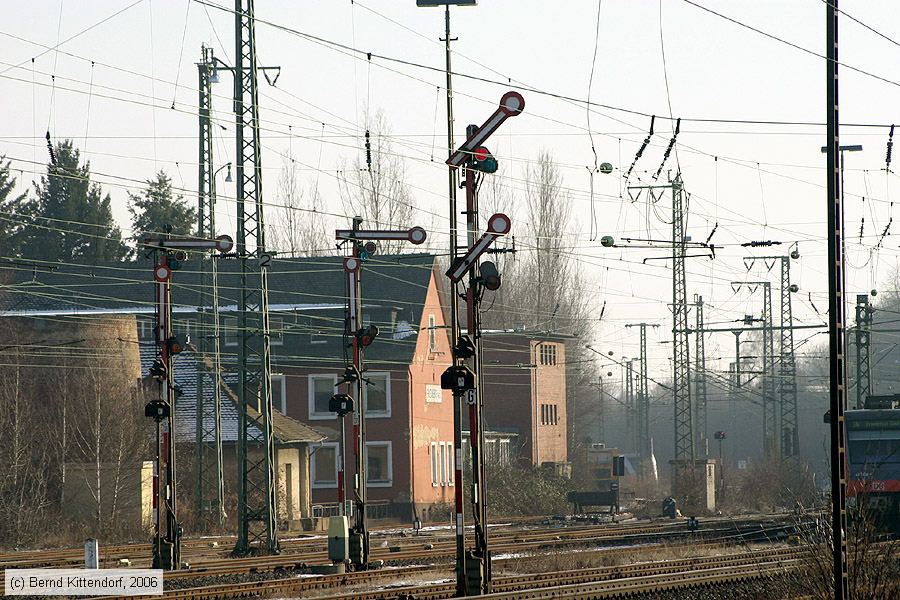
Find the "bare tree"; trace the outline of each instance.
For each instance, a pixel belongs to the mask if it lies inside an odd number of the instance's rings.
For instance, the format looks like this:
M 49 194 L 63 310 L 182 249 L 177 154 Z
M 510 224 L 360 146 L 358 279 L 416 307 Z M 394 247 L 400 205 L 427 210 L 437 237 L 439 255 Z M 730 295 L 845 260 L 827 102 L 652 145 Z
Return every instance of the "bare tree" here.
M 295 161 L 289 152 L 283 156 L 281 173 L 276 188 L 276 208 L 273 219 L 268 224 L 270 247 L 282 254 L 294 257 L 326 253 L 332 243 L 327 231 L 328 226 L 327 219 L 323 212 L 323 203 L 317 187 L 313 186 L 307 194 L 303 189 L 303 183 L 297 172 Z
M 383 112 L 379 110 L 372 116 L 369 138 L 370 147 L 366 152 L 366 160 L 358 154 L 348 165 L 345 161 L 342 165 L 343 176 L 340 181 L 341 196 L 345 211 L 362 217 L 365 224 L 373 228 L 405 228 L 410 226 L 413 209 L 413 200 L 409 187 L 405 182 L 406 174 L 405 162 L 402 156 L 396 153 L 390 136 L 391 128 Z M 390 254 L 399 252 L 407 245 L 401 241 L 380 242 L 380 253 Z

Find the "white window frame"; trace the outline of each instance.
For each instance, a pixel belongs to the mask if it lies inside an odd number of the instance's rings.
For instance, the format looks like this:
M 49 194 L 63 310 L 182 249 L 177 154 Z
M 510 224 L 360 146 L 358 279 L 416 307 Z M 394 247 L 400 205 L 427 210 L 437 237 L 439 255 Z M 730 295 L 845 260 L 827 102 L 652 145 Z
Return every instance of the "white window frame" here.
M 430 314 L 428 317 L 428 350 L 431 354 L 437 352 L 436 325 L 436 320 L 434 315 Z
M 387 418 L 391 417 L 392 411 L 391 388 L 391 375 L 389 371 L 371 371 L 364 374 L 365 379 L 374 376 L 379 377 L 384 376 L 385 380 L 385 411 L 370 411 L 368 403 L 368 394 L 369 384 L 364 385 L 364 396 L 366 404 L 366 418 Z
M 436 442 L 431 442 L 430 444 L 431 472 L 432 486 L 437 488 L 440 484 L 439 479 L 438 452 L 438 446 Z
M 315 489 L 336 489 L 338 486 L 338 481 L 340 461 L 340 451 L 338 442 L 326 442 L 315 448 L 312 454 L 310 462 L 310 477 L 311 487 Z M 321 483 L 317 483 L 316 478 L 316 467 L 315 452 L 319 451 L 323 448 L 330 448 L 334 449 L 335 455 L 335 476 L 334 483 L 327 482 Z
M 384 441 L 370 441 L 366 442 L 366 454 L 365 458 L 367 471 L 366 473 L 367 483 L 367 487 L 379 487 L 388 488 L 393 486 L 392 442 L 388 440 Z M 388 481 L 376 482 L 369 479 L 368 466 L 368 451 L 370 447 L 380 447 L 385 445 L 387 448 L 387 469 Z
M 283 316 L 279 315 L 269 315 L 269 342 L 270 346 L 282 346 L 284 343 L 285 320 Z M 277 336 L 272 334 L 274 332 L 278 332 Z M 274 325 L 277 320 L 278 326 Z
M 222 318 L 222 324 L 223 342 L 226 347 L 235 347 L 239 345 L 237 338 L 239 322 L 238 317 L 234 316 L 227 316 Z M 231 342 L 229 338 L 233 338 Z
M 441 486 L 445 486 L 447 482 L 446 465 L 447 467 L 446 454 L 446 442 L 439 442 L 439 449 L 440 453 L 439 457 L 440 467 L 439 480 Z
M 273 393 L 273 406 L 277 406 L 282 414 L 287 415 L 287 410 L 286 401 L 287 397 L 286 388 L 286 376 L 280 373 L 271 375 L 272 380 L 278 379 L 281 383 L 281 393 L 280 398 L 276 398 Z
M 155 329 L 156 325 L 153 321 L 144 319 L 137 319 L 138 337 L 139 340 L 154 340 L 155 334 Z
M 337 374 L 324 373 L 322 374 L 312 374 L 308 375 L 308 412 L 310 420 L 317 420 L 336 419 L 336 414 L 332 412 L 316 412 L 315 407 L 315 380 L 328 378 L 332 381 L 332 385 L 337 384 Z
M 447 454 L 446 464 L 447 480 L 447 487 L 454 487 L 455 470 L 454 472 L 454 462 L 455 458 L 453 453 L 454 447 L 453 442 L 446 442 Z
M 326 344 L 328 341 L 327 336 L 321 328 L 321 319 L 314 316 L 310 316 L 307 318 L 309 337 L 309 344 Z

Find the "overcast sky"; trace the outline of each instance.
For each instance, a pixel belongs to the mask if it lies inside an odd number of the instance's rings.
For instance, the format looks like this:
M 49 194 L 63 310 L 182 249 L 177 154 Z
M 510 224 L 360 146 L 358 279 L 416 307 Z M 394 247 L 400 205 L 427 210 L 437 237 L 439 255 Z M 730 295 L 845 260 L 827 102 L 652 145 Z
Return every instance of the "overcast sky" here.
M 655 135 L 630 181 L 651 180 L 673 131 L 668 115 L 683 117 L 677 150 L 666 167 L 681 166 L 686 189 L 691 193 L 688 233 L 696 241 L 706 240 L 715 223 L 716 260 L 690 259 L 688 291 L 705 296 L 707 322 L 723 323 L 761 310 L 761 291 L 734 290 L 729 282 L 779 277 L 760 263 L 748 274 L 741 257 L 785 253 L 798 241 L 801 258 L 792 265 L 796 319 L 809 325 L 826 319 L 824 126 L 701 122 L 697 119 L 822 123 L 825 118 L 824 77 L 824 47 L 824 0 L 764 1 L 604 0 L 600 5 L 599 37 L 595 37 L 598 2 L 590 0 L 556 2 L 482 0 L 477 7 L 453 9 L 457 142 L 463 139 L 466 123 L 483 123 L 512 81 L 550 94 L 525 91 L 526 113 L 505 123 L 489 144 L 502 165 L 498 176 L 513 194 L 522 194 L 524 170 L 543 148 L 559 163 L 572 213 L 572 254 L 590 277 L 583 292 L 607 307 L 593 344 L 618 355 L 636 356 L 637 330 L 622 327 L 635 320 L 660 323 L 650 342 L 671 338 L 671 277 L 667 261 L 641 261 L 666 254 L 664 250 L 600 248 L 598 236 L 671 238 L 669 197 L 648 205 L 646 195 L 632 202 L 621 178 L 646 134 L 650 118 L 622 110 L 592 106 L 589 125 L 599 162 L 610 162 L 617 170 L 594 178 L 593 209 L 598 229 L 592 232 L 590 174 L 594 161 L 584 100 L 657 116 Z M 45 131 L 55 140 L 73 138 L 115 204 L 115 215 L 128 235 L 126 193 L 163 168 L 189 196 L 197 187 L 197 68 L 201 44 L 211 45 L 219 58 L 232 65 L 234 48 L 232 6 L 228 1 L 150 0 L 32 0 L 25 9 L 7 10 L 0 28 L 0 88 L 4 109 L 0 146 L 26 187 L 46 168 Z M 366 106 L 386 113 L 395 149 L 407 159 L 407 180 L 416 200 L 415 221 L 427 227 L 434 243 L 447 244 L 446 116 L 443 83 L 443 10 L 416 8 L 414 0 L 258 0 L 257 40 L 260 63 L 283 67 L 276 86 L 261 84 L 264 190 L 269 203 L 288 150 L 307 186 L 319 183 L 329 213 L 344 215 L 335 182 L 343 163 L 360 154 Z M 863 144 L 864 152 L 847 155 L 846 212 L 849 297 L 884 285 L 897 260 L 897 236 L 887 236 L 878 252 L 872 251 L 892 214 L 890 200 L 900 192 L 897 176 L 885 172 L 887 128 L 844 126 L 842 144 Z M 886 125 L 900 119 L 900 46 L 842 17 L 840 58 L 849 66 L 841 71 L 841 122 Z M 900 39 L 900 20 L 893 1 L 843 1 L 841 9 L 889 38 Z M 230 75 L 224 72 L 215 92 L 217 166 L 234 158 Z M 733 335 L 716 333 L 707 339 L 708 368 L 726 370 L 733 359 Z M 219 180 L 219 222 L 227 232 L 234 229 L 233 187 L 224 183 L 224 172 Z M 666 376 L 671 346 L 651 343 L 651 375 Z M 704 11 L 696 3 L 808 50 L 797 49 Z M 738 245 L 753 240 L 776 240 L 782 245 L 752 251 Z M 799 348 L 800 355 L 827 339 L 821 334 Z M 592 91 L 587 89 L 597 42 Z M 808 330 L 796 333 L 798 343 L 814 334 Z M 339 48 L 320 40 L 342 44 L 363 52 Z M 534 242 L 519 234 L 523 247 Z

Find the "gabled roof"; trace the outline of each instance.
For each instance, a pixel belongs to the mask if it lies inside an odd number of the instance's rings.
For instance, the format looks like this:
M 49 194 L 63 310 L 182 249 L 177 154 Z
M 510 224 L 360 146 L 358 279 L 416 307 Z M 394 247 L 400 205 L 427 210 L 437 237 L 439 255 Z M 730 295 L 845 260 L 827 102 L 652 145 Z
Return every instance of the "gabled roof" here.
M 142 258 L 136 261 L 95 265 L 51 265 L 20 260 L 0 264 L 0 315 L 49 315 L 70 314 L 153 313 L 155 292 L 150 259 Z M 343 361 L 345 342 L 342 335 L 346 298 L 346 275 L 342 267 L 343 256 L 272 259 L 268 268 L 269 312 L 291 315 L 285 326 L 285 343 L 309 338 L 310 329 L 320 325 L 325 331 L 322 344 L 303 344 L 302 352 L 284 349 L 272 353 L 277 366 L 302 366 L 297 360 L 286 362 L 286 356 L 303 357 L 303 365 L 324 365 Z M 364 264 L 362 273 L 364 312 L 366 319 L 382 326 L 395 315 L 394 331 L 386 329 L 366 354 L 370 360 L 407 365 L 412 360 L 428 287 L 435 268 L 435 256 L 429 254 L 375 255 Z M 177 321 L 180 315 L 195 313 L 207 300 L 206 295 L 201 299 L 197 257 L 191 257 L 173 276 L 173 310 Z M 240 288 L 240 262 L 234 259 L 218 259 L 220 310 L 224 313 L 236 310 Z
M 177 442 L 196 443 L 196 424 L 198 365 L 199 356 L 189 347 L 175 357 L 175 379 L 183 394 L 176 400 L 175 427 Z M 273 433 L 278 444 L 302 443 L 317 443 L 326 439 L 326 435 L 307 425 L 274 410 L 272 419 Z M 223 443 L 236 443 L 238 436 L 238 404 L 237 397 L 231 386 L 236 384 L 236 376 L 232 374 L 225 374 L 220 395 L 220 412 L 221 434 Z M 140 345 L 142 377 L 149 377 L 149 369 L 157 355 L 157 349 L 153 343 Z M 204 375 L 204 401 L 211 402 L 215 394 L 212 376 L 207 371 Z M 214 423 L 208 422 L 204 425 L 211 430 Z

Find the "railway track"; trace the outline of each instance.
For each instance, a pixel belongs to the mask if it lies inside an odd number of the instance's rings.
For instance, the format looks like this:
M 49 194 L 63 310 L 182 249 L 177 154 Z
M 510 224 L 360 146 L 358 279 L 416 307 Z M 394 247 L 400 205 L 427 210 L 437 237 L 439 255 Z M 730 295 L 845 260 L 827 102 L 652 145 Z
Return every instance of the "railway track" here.
M 531 548 L 618 541 L 622 543 L 650 542 L 665 537 L 669 539 L 690 535 L 684 521 L 665 521 L 617 525 L 583 525 L 549 528 L 545 527 L 510 530 L 492 530 L 491 543 L 496 552 L 507 551 L 512 547 Z M 300 563 L 321 562 L 327 560 L 324 535 L 283 541 L 281 555 L 243 558 L 230 558 L 230 549 L 234 538 L 224 536 L 183 541 L 183 557 L 191 568 L 166 574 L 174 578 L 217 572 L 251 573 L 257 571 L 292 567 Z M 455 542 L 448 532 L 437 532 L 420 536 L 401 536 L 394 530 L 372 532 L 373 560 L 406 560 L 453 555 Z M 28 551 L 0 554 L 0 568 L 26 568 L 80 566 L 83 562 L 83 549 L 78 548 L 46 551 Z M 740 536 L 748 535 L 756 524 L 761 531 L 776 532 L 778 527 L 787 525 L 783 518 L 768 516 L 736 520 L 708 519 L 703 522 L 697 534 L 724 537 L 729 533 Z M 150 544 L 130 544 L 126 545 L 101 547 L 100 568 L 117 566 L 120 560 L 128 560 L 133 567 L 149 566 Z
M 641 563 L 579 570 L 494 577 L 494 592 L 484 598 L 584 598 L 613 597 L 617 594 L 649 589 L 667 589 L 712 582 L 720 583 L 777 571 L 796 566 L 809 552 L 804 548 L 779 548 L 706 557 Z M 340 600 L 380 600 L 411 597 L 417 600 L 435 600 L 454 597 L 455 591 L 452 569 L 432 566 L 421 566 L 306 578 L 294 578 L 244 583 L 215 585 L 167 591 L 163 597 L 169 600 L 213 600 L 270 596 L 307 597 L 312 591 L 316 598 Z M 392 581 L 401 581 L 416 577 L 447 578 L 446 582 L 414 586 L 387 585 Z M 355 589 L 350 593 L 328 595 L 329 590 L 345 592 L 348 588 L 371 587 L 379 585 L 383 588 L 369 591 Z M 148 600 L 159 596 L 146 596 Z

